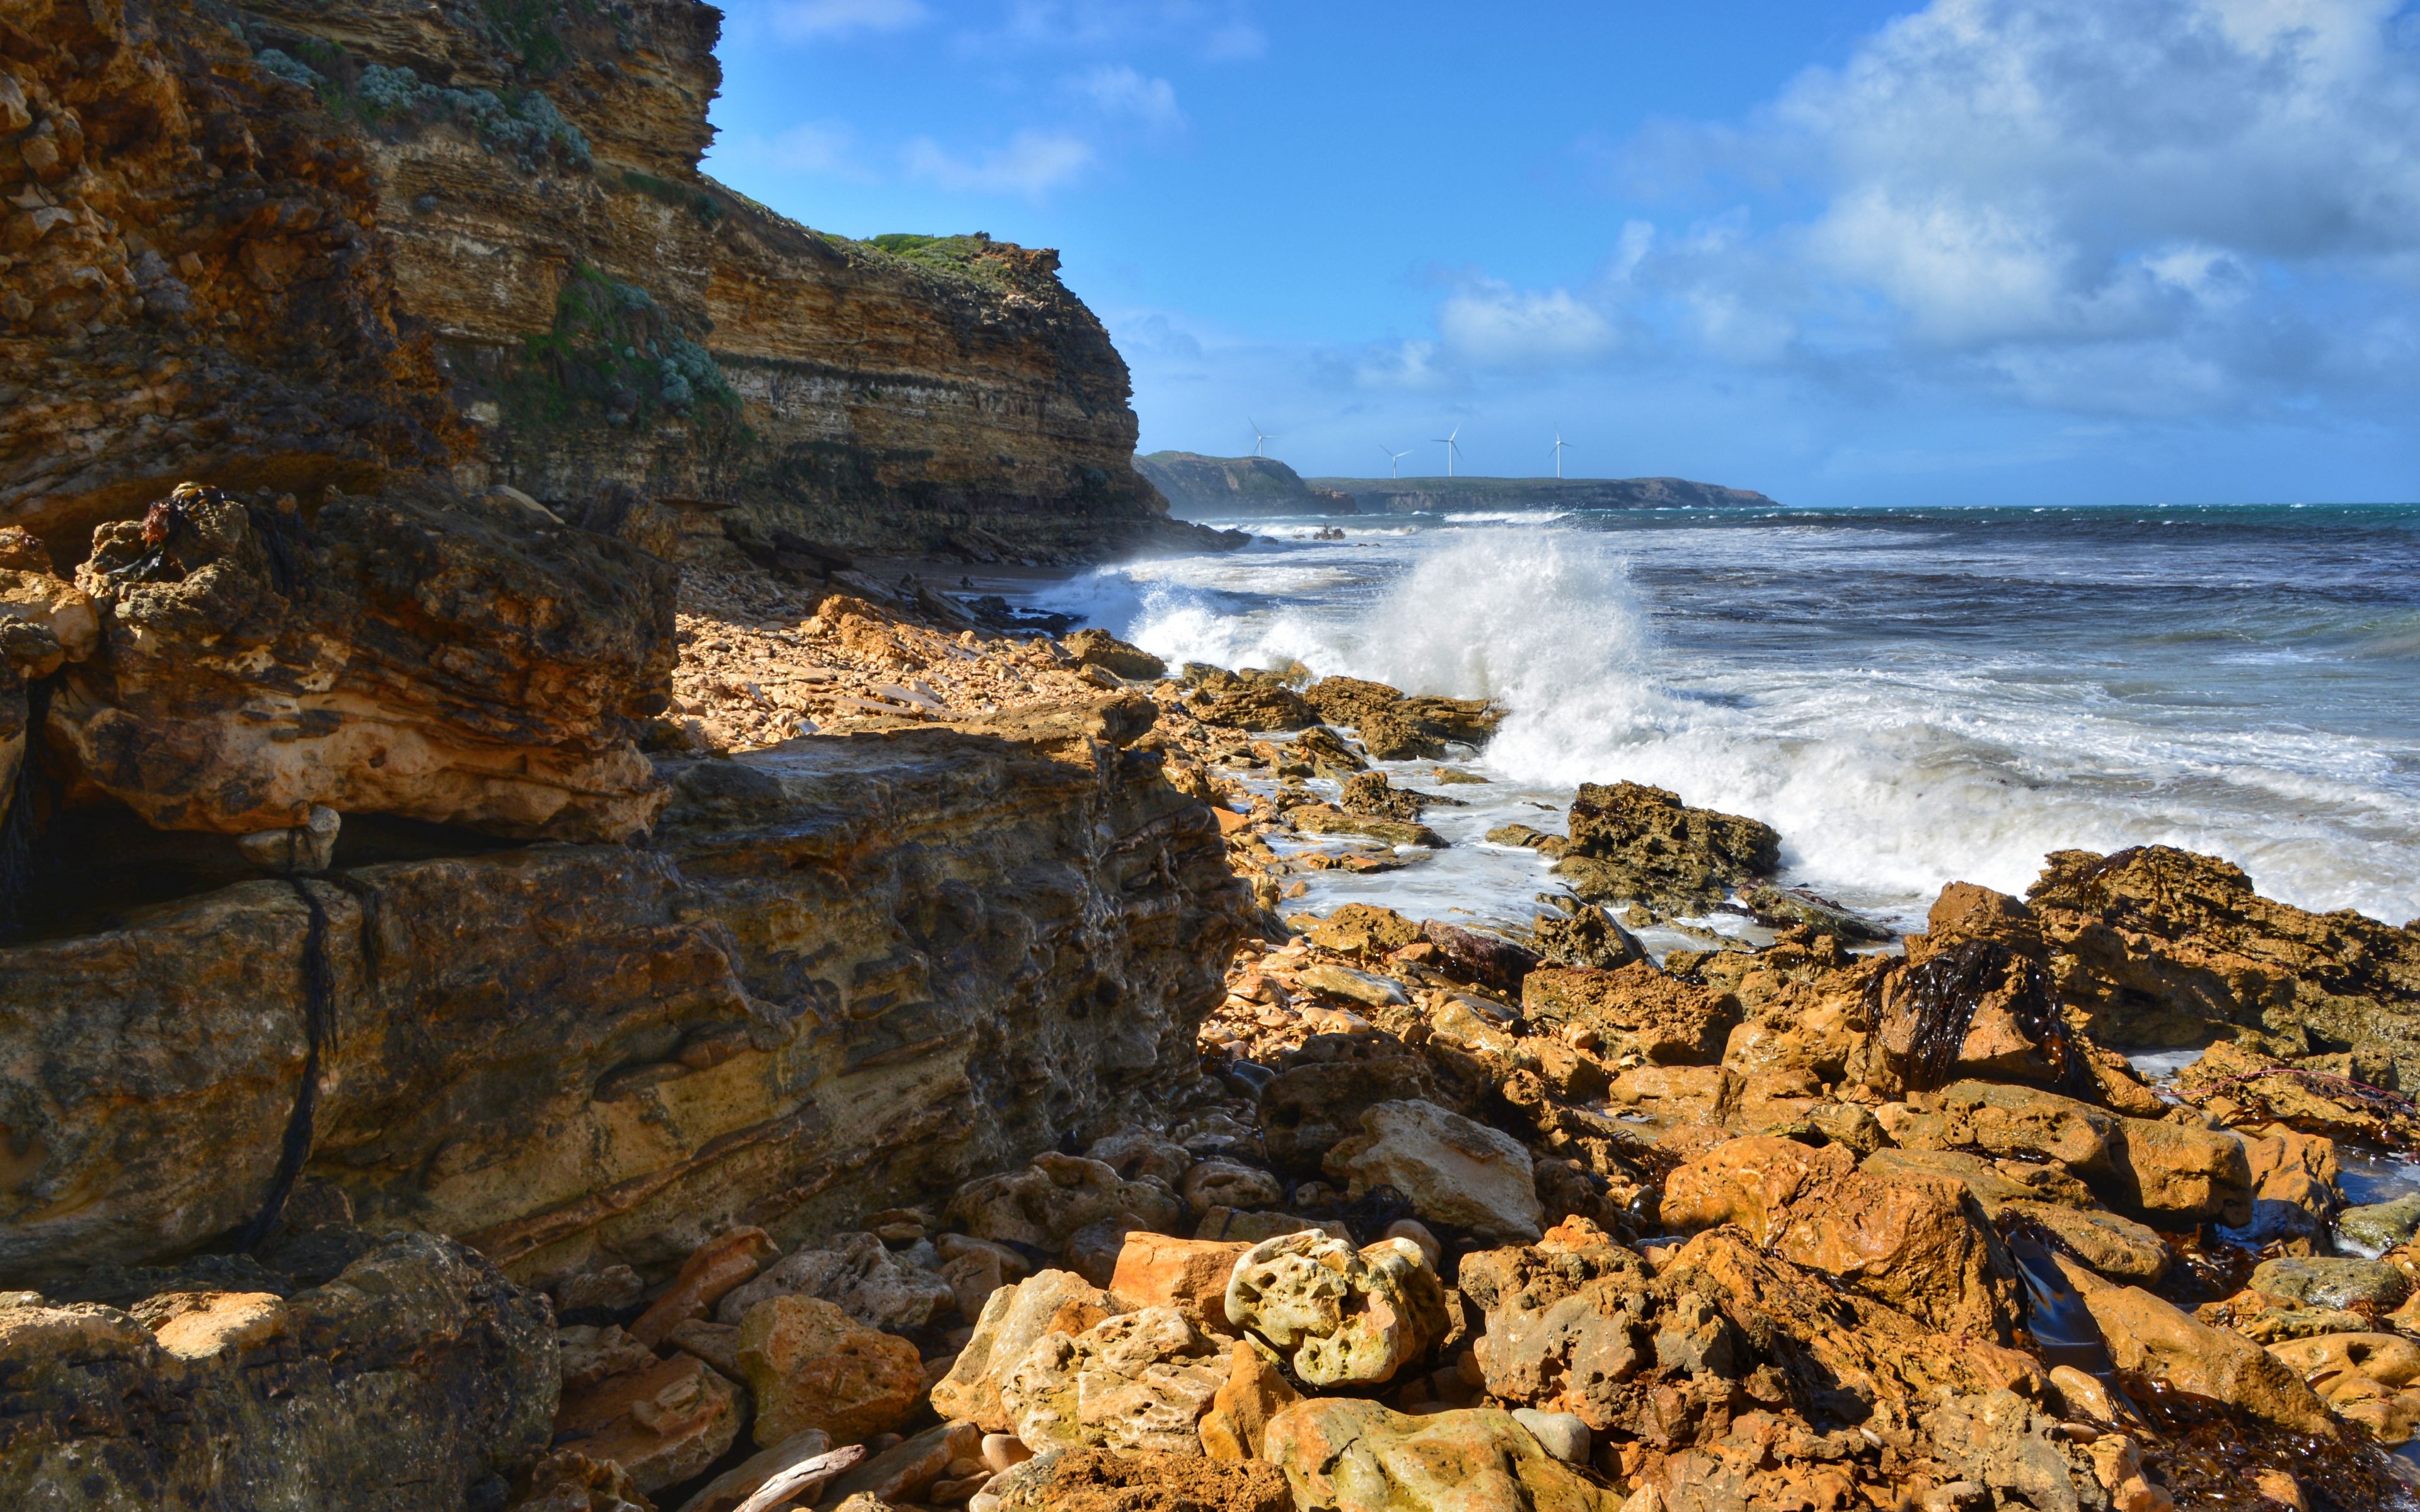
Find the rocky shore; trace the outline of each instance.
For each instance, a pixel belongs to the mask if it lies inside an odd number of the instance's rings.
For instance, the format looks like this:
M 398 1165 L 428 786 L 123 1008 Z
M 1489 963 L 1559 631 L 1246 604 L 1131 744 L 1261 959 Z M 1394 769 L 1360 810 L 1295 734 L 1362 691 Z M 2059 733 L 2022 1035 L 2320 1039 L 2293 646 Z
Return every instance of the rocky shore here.
M 2375 1508 L 2411 1503 L 2401 1446 L 2420 1421 L 2420 1198 L 2350 1204 L 2341 1159 L 2412 1147 L 2420 933 L 2271 903 L 2225 862 L 2169 850 L 2055 855 L 2024 899 L 1954 883 L 1907 939 L 1773 879 L 1783 836 L 1612 774 L 1579 792 L 1559 832 L 1509 825 L 1488 840 L 1541 853 L 1545 904 L 1528 929 L 1486 929 L 1360 904 L 1287 917 L 1311 875 L 1420 866 L 1502 710 L 1303 670 L 1174 668 L 1097 631 L 1037 634 L 1002 605 L 726 532 L 685 535 L 661 509 L 548 507 L 430 486 L 302 510 L 192 486 L 99 536 L 70 581 L 28 536 L 8 547 L 18 939 L 0 951 L 0 1489 L 10 1506 L 1083 1511 Z M 1714 910 L 1761 919 L 1760 944 L 1713 933 L 1657 960 L 1638 940 Z M 2171 1082 L 2149 1084 L 2116 1048 L 2208 1045 Z

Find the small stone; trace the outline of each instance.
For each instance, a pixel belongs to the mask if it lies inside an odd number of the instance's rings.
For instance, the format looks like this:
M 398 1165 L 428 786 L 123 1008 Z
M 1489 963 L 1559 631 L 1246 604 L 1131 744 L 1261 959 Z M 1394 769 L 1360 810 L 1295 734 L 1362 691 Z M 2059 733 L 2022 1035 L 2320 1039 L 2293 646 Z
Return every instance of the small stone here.
M 1272 1173 L 1229 1160 L 1214 1158 L 1199 1162 L 1184 1172 L 1178 1187 L 1180 1194 L 1194 1212 L 1205 1212 L 1215 1207 L 1251 1209 L 1276 1206 L 1283 1202 L 1285 1194 L 1282 1185 Z
M 752 1277 L 765 1263 L 782 1253 L 761 1228 L 744 1227 L 732 1229 L 699 1246 L 684 1263 L 674 1282 L 629 1328 L 630 1335 L 651 1347 L 661 1342 L 678 1323 L 705 1317 L 709 1307 L 728 1291 Z
M 1400 1219 L 1389 1225 L 1382 1237 L 1388 1239 L 1401 1239 L 1409 1241 L 1419 1248 L 1433 1269 L 1440 1267 L 1442 1260 L 1442 1245 L 1434 1233 L 1424 1225 L 1413 1219 Z
M 556 1287 L 558 1314 L 590 1311 L 621 1312 L 636 1306 L 644 1300 L 644 1283 L 635 1271 L 628 1265 L 614 1265 L 604 1269 L 568 1277 Z
M 303 825 L 285 828 L 258 831 L 237 837 L 238 851 L 250 865 L 280 874 L 315 874 L 326 871 L 332 863 L 342 817 L 334 810 L 314 804 Z
M 1528 1408 L 1516 1408 L 1511 1412 L 1513 1419 L 1527 1428 L 1549 1453 L 1564 1463 L 1584 1466 L 1588 1463 L 1590 1440 L 1590 1430 L 1586 1423 L 1575 1414 L 1545 1412 Z
M 1012 1433 L 987 1433 L 982 1438 L 980 1451 L 983 1461 L 994 1473 L 1004 1472 L 1032 1458 L 1032 1451 Z
M 1107 1288 L 1131 1306 L 1181 1304 L 1192 1306 L 1211 1327 L 1227 1325 L 1227 1288 L 1236 1265 L 1252 1247 L 1245 1243 L 1184 1240 L 1145 1233 L 1126 1234 Z

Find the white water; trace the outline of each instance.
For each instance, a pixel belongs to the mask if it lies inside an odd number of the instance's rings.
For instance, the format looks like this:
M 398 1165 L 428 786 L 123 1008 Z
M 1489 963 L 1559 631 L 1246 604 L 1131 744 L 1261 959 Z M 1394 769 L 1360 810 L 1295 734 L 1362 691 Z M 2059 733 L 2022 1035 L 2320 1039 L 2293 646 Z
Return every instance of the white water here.
M 1500 699 L 1512 713 L 1475 767 L 1502 785 L 1446 790 L 1490 801 L 1440 825 L 1457 845 L 1408 873 L 1320 884 L 1342 897 L 1411 890 L 1436 904 L 1466 886 L 1481 912 L 1512 908 L 1547 882 L 1529 858 L 1471 854 L 1478 831 L 1534 800 L 1560 807 L 1579 781 L 1637 779 L 1776 826 L 1793 879 L 1910 922 L 1946 882 L 1960 877 L 2021 894 L 2050 850 L 2162 843 L 2222 855 L 2246 867 L 2263 891 L 2309 907 L 2356 907 L 2398 923 L 2420 911 L 2420 718 L 2374 688 L 2420 690 L 2408 625 L 2300 602 L 2293 562 L 2250 582 L 2202 640 L 2178 631 L 2206 596 L 2162 575 L 2208 569 L 2162 558 L 2095 518 L 2090 551 L 2034 549 L 2043 528 L 1958 522 L 1920 538 L 1871 515 L 1813 533 L 1794 517 L 1748 527 L 1693 514 L 1655 526 L 1632 517 L 1618 530 L 1559 522 L 1350 525 L 1350 542 L 1314 546 L 1282 527 L 1249 552 L 1107 568 L 1071 586 L 1072 607 L 1171 661 L 1271 666 L 1293 660 L 1418 691 Z M 2346 659 L 2331 648 L 2367 626 L 2356 682 L 2297 695 L 2295 665 Z M 2291 550 L 2293 536 L 2253 536 L 2260 551 Z M 1553 830 L 1559 816 L 1528 809 L 1518 816 Z

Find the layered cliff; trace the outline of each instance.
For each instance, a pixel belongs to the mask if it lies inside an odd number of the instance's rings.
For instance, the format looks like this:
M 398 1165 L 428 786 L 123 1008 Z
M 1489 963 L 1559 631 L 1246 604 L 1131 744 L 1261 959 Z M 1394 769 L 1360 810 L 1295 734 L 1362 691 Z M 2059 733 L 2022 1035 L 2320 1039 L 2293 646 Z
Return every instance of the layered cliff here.
M 700 176 L 719 15 L 692 0 L 565 8 L 273 0 L 256 5 L 32 0 L 0 26 L 0 522 L 31 526 L 72 561 L 85 530 L 190 476 L 235 489 L 365 489 L 389 473 L 448 467 L 463 484 L 509 483 L 543 499 L 582 499 L 610 481 L 847 546 L 1074 559 L 1163 543 L 1199 544 L 1133 469 L 1128 374 L 1097 321 L 1055 278 L 1056 255 L 971 237 L 851 242 L 796 224 Z

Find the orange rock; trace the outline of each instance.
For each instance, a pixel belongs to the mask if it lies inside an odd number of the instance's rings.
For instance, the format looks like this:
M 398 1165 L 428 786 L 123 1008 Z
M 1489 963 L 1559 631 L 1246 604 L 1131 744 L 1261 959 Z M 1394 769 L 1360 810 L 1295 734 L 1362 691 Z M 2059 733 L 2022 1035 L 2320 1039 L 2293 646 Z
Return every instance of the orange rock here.
M 1186 1303 L 1200 1308 L 1202 1318 L 1214 1326 L 1226 1323 L 1225 1293 L 1235 1264 L 1252 1246 L 1244 1243 L 1180 1239 L 1140 1231 L 1127 1234 L 1108 1288 L 1132 1307 Z
M 1728 1223 L 1740 1225 L 1760 1244 L 1769 1243 L 1781 1230 L 1788 1208 L 1812 1187 L 1846 1177 L 1855 1166 L 1854 1155 L 1835 1146 L 1818 1149 L 1780 1136 L 1754 1136 L 1724 1142 L 1668 1176 L 1661 1209 L 1662 1222 L 1670 1228 L 1692 1232 Z
M 1276 1414 L 1301 1398 L 1278 1369 L 1249 1339 L 1234 1344 L 1228 1381 L 1219 1388 L 1198 1430 L 1206 1456 L 1220 1460 L 1258 1460 L 1262 1456 L 1268 1422 Z
M 286 1332 L 289 1323 L 284 1302 L 271 1293 L 213 1292 L 146 1299 L 145 1317 L 163 1350 L 186 1360 L 199 1360 L 269 1340 Z
M 766 1262 L 779 1257 L 780 1251 L 761 1228 L 743 1227 L 727 1231 L 692 1251 L 671 1286 L 627 1331 L 650 1348 L 659 1345 L 681 1323 L 705 1318 L 708 1309 L 727 1292 L 753 1277 Z
M 858 1443 L 898 1427 L 925 1393 L 924 1369 L 917 1349 L 910 1341 L 861 1325 L 832 1304 L 813 1298 L 781 1295 L 759 1304 L 740 1324 L 738 1360 L 756 1400 L 755 1443 L 768 1447 L 810 1427 L 822 1428 L 842 1443 Z

